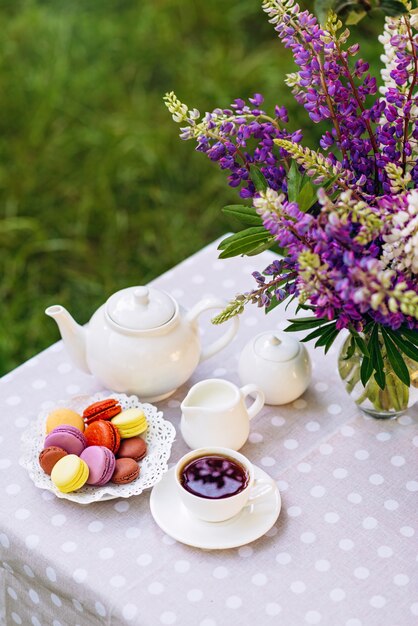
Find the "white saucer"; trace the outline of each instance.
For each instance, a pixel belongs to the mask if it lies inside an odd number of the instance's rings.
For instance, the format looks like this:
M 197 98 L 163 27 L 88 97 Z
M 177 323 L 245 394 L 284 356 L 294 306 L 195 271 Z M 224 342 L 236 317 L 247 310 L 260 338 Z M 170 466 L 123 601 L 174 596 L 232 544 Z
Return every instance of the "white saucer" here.
M 274 487 L 262 500 L 246 507 L 237 515 L 233 518 L 224 522 L 214 523 L 199 520 L 190 514 L 179 499 L 174 480 L 174 474 L 175 468 L 170 469 L 154 487 L 151 493 L 150 502 L 151 513 L 155 521 L 164 532 L 176 540 L 190 546 L 206 549 L 227 549 L 237 547 L 253 541 L 265 534 L 277 520 L 281 507 L 281 498 L 275 482 L 268 474 L 255 465 L 255 478 L 262 478 L 271 482 Z

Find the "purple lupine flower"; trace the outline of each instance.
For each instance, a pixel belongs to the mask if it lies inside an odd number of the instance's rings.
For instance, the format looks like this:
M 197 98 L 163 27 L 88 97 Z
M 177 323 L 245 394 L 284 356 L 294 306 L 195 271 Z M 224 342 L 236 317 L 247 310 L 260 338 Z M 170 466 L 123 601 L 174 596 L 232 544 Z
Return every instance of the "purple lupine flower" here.
M 263 98 L 258 92 L 246 101 L 238 97 L 227 109 L 217 109 L 205 115 L 200 126 L 181 104 L 173 104 L 175 115 L 190 122 L 190 126 L 182 127 L 182 139 L 197 138 L 197 148 L 227 172 L 229 185 L 236 188 L 242 198 L 251 198 L 265 228 L 286 251 L 285 258 L 272 262 L 262 273 L 253 273 L 259 289 L 268 288 L 272 279 L 283 283 L 273 293 L 279 301 L 292 294 L 310 305 L 317 316 L 337 321 L 337 329 L 353 328 L 361 332 L 366 319 L 396 329 L 402 324 L 418 330 L 418 283 L 416 279 L 414 250 L 405 248 L 405 263 L 399 262 L 395 231 L 401 231 L 405 246 L 413 247 L 418 239 L 418 218 L 408 204 L 408 191 L 418 186 L 418 112 L 417 75 L 418 34 L 408 28 L 407 17 L 387 19 L 383 36 L 385 68 L 382 72 L 384 86 L 378 91 L 376 79 L 370 75 L 368 62 L 356 57 L 359 51 L 358 43 L 343 49 L 348 36 L 326 32 L 309 12 L 271 0 L 263 5 L 284 46 L 291 49 L 298 71 L 287 78 L 297 102 L 303 106 L 311 120 L 322 125 L 321 154 L 301 151 L 294 154 L 275 144 L 275 140 L 285 140 L 295 146 L 303 140 L 301 131 L 287 131 L 288 115 L 284 106 L 276 105 L 272 117 L 262 110 Z M 305 213 L 295 200 L 295 191 L 288 177 L 291 158 L 295 158 L 301 175 L 325 187 L 318 195 L 318 200 Z M 251 174 L 254 166 L 263 174 L 268 186 L 267 192 L 257 192 Z M 256 299 L 259 306 L 267 306 L 272 296 L 267 291 Z M 342 178 L 329 186 L 333 165 Z M 317 167 L 325 162 L 331 175 Z M 408 212 L 409 217 L 406 227 L 402 222 Z

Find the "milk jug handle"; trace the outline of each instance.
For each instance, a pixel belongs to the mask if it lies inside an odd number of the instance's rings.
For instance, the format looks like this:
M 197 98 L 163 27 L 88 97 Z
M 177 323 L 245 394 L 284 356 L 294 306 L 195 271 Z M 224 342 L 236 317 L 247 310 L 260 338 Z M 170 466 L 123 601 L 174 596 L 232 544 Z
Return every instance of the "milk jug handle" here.
M 248 384 L 240 388 L 240 391 L 242 395 L 244 400 L 247 396 L 251 395 L 255 395 L 255 398 L 253 402 L 247 409 L 248 415 L 250 420 L 256 416 L 263 407 L 265 402 L 265 397 L 263 392 L 257 385 L 253 384 Z
M 202 349 L 199 362 L 204 361 L 218 352 L 231 342 L 235 335 L 238 329 L 239 321 L 237 316 L 234 316 L 227 324 L 226 331 L 217 339 L 208 346 Z M 216 298 L 206 298 L 196 304 L 187 315 L 187 319 L 191 322 L 193 322 L 205 311 L 213 309 L 225 309 L 226 304 L 223 300 Z

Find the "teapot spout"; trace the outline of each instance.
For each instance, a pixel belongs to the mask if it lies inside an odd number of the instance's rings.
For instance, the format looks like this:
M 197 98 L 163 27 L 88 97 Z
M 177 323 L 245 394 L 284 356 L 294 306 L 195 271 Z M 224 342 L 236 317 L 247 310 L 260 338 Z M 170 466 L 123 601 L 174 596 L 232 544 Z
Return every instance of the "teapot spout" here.
M 86 332 L 83 327 L 76 323 L 68 311 L 62 305 L 52 305 L 45 310 L 46 314 L 54 319 L 58 326 L 65 346 L 73 362 L 78 368 L 91 375 L 86 358 Z

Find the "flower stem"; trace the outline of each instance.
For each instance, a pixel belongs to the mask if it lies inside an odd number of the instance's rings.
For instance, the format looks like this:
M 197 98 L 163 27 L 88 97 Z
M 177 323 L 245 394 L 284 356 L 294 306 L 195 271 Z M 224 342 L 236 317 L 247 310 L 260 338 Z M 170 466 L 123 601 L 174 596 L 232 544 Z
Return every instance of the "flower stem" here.
M 374 155 L 375 185 L 377 191 L 379 183 L 377 161 L 377 157 L 379 153 L 379 149 L 369 120 L 365 115 L 365 108 L 360 97 L 348 64 L 336 39 L 335 38 L 335 43 L 338 55 L 345 70 L 345 75 L 351 87 L 353 95 L 363 115 L 362 118 L 369 136 Z

